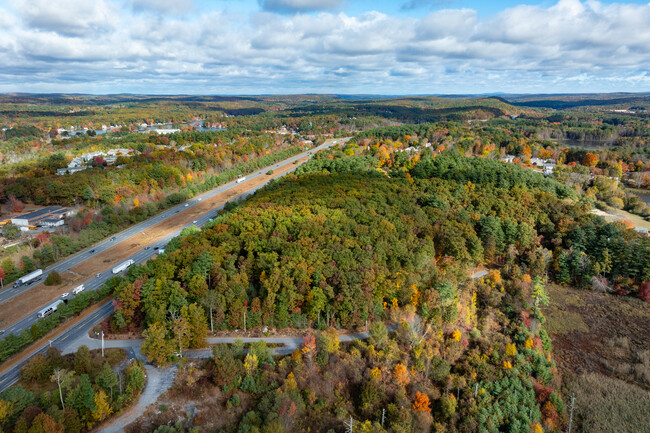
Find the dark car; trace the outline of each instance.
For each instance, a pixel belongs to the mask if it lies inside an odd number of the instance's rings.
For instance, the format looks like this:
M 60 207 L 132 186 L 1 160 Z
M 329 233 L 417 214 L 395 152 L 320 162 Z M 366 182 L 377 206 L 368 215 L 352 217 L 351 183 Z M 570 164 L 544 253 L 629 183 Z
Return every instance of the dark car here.
M 150 246 L 147 246 L 143 249 L 145 250 L 149 250 L 150 248 Z
M 160 248 L 157 246 L 153 248 L 155 249 L 153 250 L 157 250 Z
M 91 252 L 91 254 L 95 252 L 95 249 L 91 249 L 89 252 L 90 254 Z

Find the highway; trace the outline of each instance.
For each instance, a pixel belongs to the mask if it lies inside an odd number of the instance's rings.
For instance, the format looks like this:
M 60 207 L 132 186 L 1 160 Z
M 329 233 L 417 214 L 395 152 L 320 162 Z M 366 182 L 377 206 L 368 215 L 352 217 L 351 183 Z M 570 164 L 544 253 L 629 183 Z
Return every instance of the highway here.
M 239 184 L 233 181 L 195 197 L 190 200 L 114 235 L 110 238 L 71 256 L 64 260 L 46 269 L 42 277 L 44 279 L 48 273 L 54 270 L 60 273 L 70 269 L 82 263 L 94 255 L 109 249 L 118 244 L 181 212 L 188 210 L 203 200 L 211 198 L 232 188 Z M 150 249 L 143 249 L 128 258 L 133 259 L 136 264 L 143 263 L 157 253 L 156 247 L 163 247 L 172 239 L 177 236 L 183 228 L 193 225 L 200 227 L 216 215 L 216 211 L 223 209 L 222 204 L 196 219 L 196 223 L 181 227 L 158 242 Z M 245 176 L 247 181 L 266 175 L 267 171 L 280 165 L 290 164 L 306 156 L 310 153 L 328 148 L 347 139 L 342 139 L 329 142 L 287 159 L 271 167 L 267 167 Z M 60 298 L 56 297 L 13 324 L 6 326 L 3 338 L 11 334 L 19 334 L 23 329 L 28 329 L 38 320 L 37 312 Z M 96 290 L 102 287 L 105 282 L 114 276 L 109 267 L 98 276 L 78 284 L 84 284 L 86 290 Z M 16 288 L 7 287 L 4 291 L 0 291 L 0 303 L 6 302 L 12 298 L 31 289 L 32 285 L 24 285 Z M 265 186 L 271 179 L 235 197 L 237 199 L 249 196 Z M 294 171 L 298 165 L 290 169 L 287 173 Z M 94 249 L 94 253 L 89 252 Z
M 113 310 L 112 303 L 108 302 L 97 310 L 83 319 L 73 327 L 69 328 L 51 341 L 52 346 L 58 348 L 65 347 L 71 341 L 83 337 L 93 326 L 104 318 L 109 316 Z M 19 370 L 27 360 L 23 360 L 12 367 L 0 375 L 0 392 L 10 386 L 18 380 Z M 45 353 L 50 346 L 49 342 L 39 347 L 30 357 L 40 353 Z

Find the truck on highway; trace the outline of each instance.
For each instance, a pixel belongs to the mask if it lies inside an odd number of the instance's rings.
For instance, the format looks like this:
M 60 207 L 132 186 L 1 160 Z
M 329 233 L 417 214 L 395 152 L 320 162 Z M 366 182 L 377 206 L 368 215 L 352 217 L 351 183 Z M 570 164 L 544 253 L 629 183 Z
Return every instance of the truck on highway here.
M 236 181 L 236 183 L 241 183 L 245 181 L 246 179 L 246 177 L 239 177 Z
M 37 270 L 30 273 L 20 278 L 14 283 L 14 287 L 17 287 L 21 285 L 36 281 L 40 279 L 43 273 L 42 269 L 37 269 Z
M 80 293 L 85 290 L 85 288 L 83 284 L 82 284 L 72 290 L 73 295 L 76 295 Z
M 112 269 L 112 274 L 117 274 L 127 269 L 136 262 L 133 261 L 135 260 L 129 259 L 117 266 Z
M 63 300 L 57 300 L 55 302 L 38 312 L 38 317 L 40 318 L 44 318 L 55 312 L 60 304 L 64 302 Z

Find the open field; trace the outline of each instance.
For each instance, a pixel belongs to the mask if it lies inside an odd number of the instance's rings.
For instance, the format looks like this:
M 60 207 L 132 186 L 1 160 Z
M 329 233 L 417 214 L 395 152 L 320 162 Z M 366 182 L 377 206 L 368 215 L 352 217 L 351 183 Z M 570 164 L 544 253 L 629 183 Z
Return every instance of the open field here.
M 2 326 L 7 327 L 29 314 L 33 313 L 47 303 L 54 300 L 64 292 L 68 292 L 97 273 L 103 272 L 125 260 L 136 252 L 147 246 L 153 245 L 161 239 L 178 229 L 191 223 L 200 216 L 221 205 L 252 188 L 261 184 L 272 178 L 280 176 L 296 166 L 291 162 L 274 169 L 274 174 L 270 176 L 262 176 L 237 184 L 231 189 L 201 202 L 162 221 L 146 231 L 145 234 L 140 233 L 123 242 L 119 243 L 110 249 L 97 254 L 66 272 L 61 273 L 64 283 L 59 286 L 46 286 L 42 283 L 33 287 L 26 292 L 0 305 L 0 318 L 2 318 Z M 307 158 L 301 158 L 297 164 L 304 162 Z
M 598 209 L 594 209 L 593 212 L 594 214 L 602 216 L 606 221 L 612 222 L 624 220 L 628 220 L 636 227 L 641 227 L 650 229 L 650 222 L 637 215 L 635 215 L 621 209 L 613 209 L 608 212 L 605 212 Z
M 547 322 L 546 327 L 553 341 L 554 357 L 565 384 L 564 395 L 567 405 L 573 392 L 576 397 L 576 431 L 586 433 L 611 432 L 650 432 L 650 419 L 643 401 L 650 401 L 650 305 L 636 298 L 622 297 L 552 285 L 549 289 L 551 304 L 546 311 Z

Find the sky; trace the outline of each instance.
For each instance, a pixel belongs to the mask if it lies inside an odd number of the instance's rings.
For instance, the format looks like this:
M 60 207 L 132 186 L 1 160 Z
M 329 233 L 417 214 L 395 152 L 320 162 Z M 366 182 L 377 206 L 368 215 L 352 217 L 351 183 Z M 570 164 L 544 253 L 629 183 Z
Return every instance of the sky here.
M 555 1 L 415 0 L 0 0 L 0 92 L 186 94 L 241 95 L 315 93 L 328 94 L 373 94 L 396 95 L 531 93 L 650 92 L 650 2 L 627 2 L 564 0 Z

